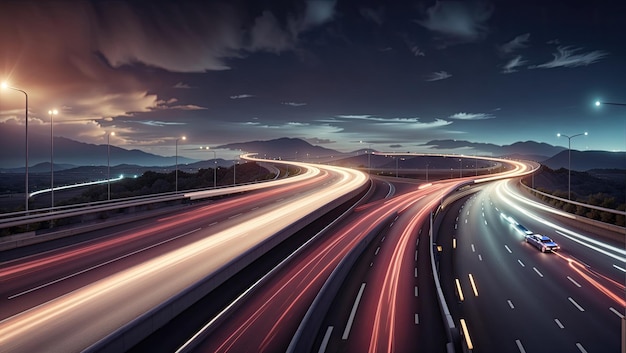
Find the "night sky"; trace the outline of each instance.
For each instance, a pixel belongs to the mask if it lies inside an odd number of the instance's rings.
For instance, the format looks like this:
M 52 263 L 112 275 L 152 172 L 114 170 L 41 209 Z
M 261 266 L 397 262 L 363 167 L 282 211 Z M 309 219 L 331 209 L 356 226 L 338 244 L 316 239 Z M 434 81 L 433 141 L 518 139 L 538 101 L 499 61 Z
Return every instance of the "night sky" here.
M 60 111 L 55 118 L 54 135 L 90 143 L 105 144 L 107 132 L 115 131 L 110 143 L 123 148 L 137 148 L 156 154 L 173 155 L 175 138 L 188 136 L 179 154 L 192 158 L 210 158 L 198 147 L 296 136 L 318 145 L 346 152 L 370 146 L 381 151 L 429 152 L 426 142 L 443 138 L 504 145 L 529 140 L 567 146 L 567 139 L 557 137 L 558 132 L 571 135 L 587 131 L 589 135 L 572 139 L 572 147 L 581 150 L 626 151 L 626 106 L 594 106 L 595 100 L 626 103 L 626 3 L 622 1 L 394 1 L 236 1 L 4 1 L 0 2 L 0 79 L 29 93 L 29 128 L 35 136 L 50 134 L 48 110 L 54 107 Z M 8 132 L 24 130 L 24 95 L 4 89 L 0 93 L 0 131 L 19 142 L 24 137 Z M 481 152 L 466 148 L 451 152 L 471 154 Z

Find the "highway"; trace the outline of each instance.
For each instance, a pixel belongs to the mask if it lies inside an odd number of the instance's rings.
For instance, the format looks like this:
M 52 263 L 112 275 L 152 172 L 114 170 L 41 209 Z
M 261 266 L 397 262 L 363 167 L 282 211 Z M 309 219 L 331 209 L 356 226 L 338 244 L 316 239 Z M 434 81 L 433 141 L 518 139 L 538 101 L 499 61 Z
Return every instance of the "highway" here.
M 568 215 L 528 200 L 515 188 L 515 180 L 495 182 L 474 195 L 454 204 L 448 209 L 439 232 L 440 242 L 444 247 L 441 262 L 442 281 L 449 306 L 457 324 L 464 320 L 469 334 L 466 343 L 473 345 L 473 352 L 616 352 L 620 350 L 620 326 L 626 305 L 624 285 L 626 258 L 622 234 L 612 234 L 607 230 L 585 231 Z M 543 253 L 525 242 L 523 233 L 515 227 L 517 222 L 533 232 L 549 236 L 562 247 L 558 253 Z
M 81 351 L 135 318 L 221 267 L 250 248 L 333 200 L 362 186 L 367 180 L 365 175 L 357 171 L 333 167 L 315 168 L 308 167 L 304 177 L 297 179 L 297 183 L 219 202 L 214 205 L 193 207 L 187 212 L 143 223 L 100 239 L 2 263 L 0 270 L 0 286 L 2 293 L 2 320 L 0 324 L 0 344 L 3 352 L 45 351 L 50 352 L 64 352 Z

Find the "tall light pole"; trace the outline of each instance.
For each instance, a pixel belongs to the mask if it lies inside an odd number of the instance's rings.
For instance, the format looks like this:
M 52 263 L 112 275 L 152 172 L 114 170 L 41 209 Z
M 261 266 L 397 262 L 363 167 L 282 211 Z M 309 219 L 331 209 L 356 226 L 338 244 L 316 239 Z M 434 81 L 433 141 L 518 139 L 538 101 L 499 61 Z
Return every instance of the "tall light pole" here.
M 368 144 L 368 150 L 367 148 L 366 152 L 368 156 L 368 174 L 371 174 L 371 143 Z M 363 141 L 359 141 L 360 144 L 364 143 Z
M 211 151 L 209 145 L 208 147 L 207 145 L 206 150 L 209 150 L 209 152 L 213 152 L 214 156 L 214 188 L 216 188 L 216 172 L 217 166 L 216 151 L 212 150 Z M 203 147 L 200 148 L 203 149 Z
M 178 142 L 180 139 L 185 140 L 187 139 L 185 138 L 187 137 L 183 136 L 180 138 L 176 138 L 175 145 L 175 149 L 176 153 L 175 162 L 176 166 L 175 173 L 175 191 L 177 194 L 178 190 Z
M 459 158 L 460 166 L 459 177 L 462 178 L 462 160 L 463 159 Z
M 50 161 L 51 167 L 51 209 L 55 208 L 54 207 L 54 160 L 53 156 L 54 156 L 53 150 L 54 152 L 53 135 L 53 124 L 54 126 L 53 116 L 58 114 L 58 110 L 54 109 L 48 111 L 50 118 L 50 147 L 51 157 Z
M 23 93 L 25 97 L 25 211 L 28 211 L 29 207 L 28 206 L 29 194 L 28 171 L 29 171 L 28 158 L 29 154 L 28 149 L 28 97 L 27 93 L 23 90 L 13 87 L 9 86 L 5 81 L 0 85 L 4 89 L 9 89 L 17 91 Z
M 624 312 L 625 315 L 622 315 L 621 322 L 621 353 L 626 353 L 626 309 L 625 307 Z M 599 107 L 603 105 L 626 106 L 626 103 L 615 103 L 607 102 L 595 101 L 595 106 Z M 625 246 L 626 248 L 626 244 L 625 242 Z
M 115 132 L 109 132 L 107 135 L 107 195 L 108 195 L 107 199 L 109 200 L 111 199 L 110 186 L 110 137 L 111 135 L 115 136 Z
M 588 132 L 583 132 L 585 133 L 581 133 L 570 136 L 563 134 L 559 133 L 558 132 L 557 137 L 561 137 L 562 136 L 568 138 L 568 200 L 571 200 L 571 139 L 575 138 L 576 137 L 584 135 L 588 135 Z

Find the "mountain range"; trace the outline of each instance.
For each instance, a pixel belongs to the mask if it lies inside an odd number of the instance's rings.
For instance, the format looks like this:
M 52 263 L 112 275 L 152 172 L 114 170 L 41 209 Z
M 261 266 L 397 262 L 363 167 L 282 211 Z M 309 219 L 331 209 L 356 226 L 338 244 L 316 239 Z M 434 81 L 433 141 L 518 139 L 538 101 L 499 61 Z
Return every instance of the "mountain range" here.
M 532 160 L 543 163 L 553 169 L 568 168 L 568 152 L 566 148 L 533 141 L 518 142 L 503 146 L 459 140 L 433 140 L 418 146 L 420 151 L 428 151 L 434 153 L 455 153 L 469 155 L 483 155 Z M 301 139 L 287 137 L 272 140 L 232 143 L 214 147 L 216 149 L 226 149 L 257 153 L 260 158 L 308 161 L 312 162 L 344 158 L 364 154 L 369 150 L 362 149 L 347 153 L 311 144 Z M 80 142 L 62 137 L 55 137 L 55 170 L 62 170 L 80 166 L 107 166 L 107 145 L 97 145 Z M 175 156 L 161 156 L 134 149 L 130 150 L 115 146 L 110 146 L 111 167 L 123 165 L 128 165 L 115 170 L 125 169 L 142 170 L 147 167 L 153 170 L 161 168 L 171 168 L 175 163 Z M 583 171 L 593 169 L 626 169 L 626 152 L 581 151 L 571 150 L 571 166 L 573 170 Z M 11 138 L 2 138 L 0 142 L 0 171 L 9 172 L 23 172 L 24 161 L 23 146 L 19 144 L 10 144 Z M 29 140 L 29 164 L 32 171 L 46 172 L 50 170 L 49 137 L 33 136 Z M 192 169 L 212 167 L 214 162 L 200 161 L 178 156 L 178 164 Z M 220 159 L 217 165 L 228 166 L 233 162 Z

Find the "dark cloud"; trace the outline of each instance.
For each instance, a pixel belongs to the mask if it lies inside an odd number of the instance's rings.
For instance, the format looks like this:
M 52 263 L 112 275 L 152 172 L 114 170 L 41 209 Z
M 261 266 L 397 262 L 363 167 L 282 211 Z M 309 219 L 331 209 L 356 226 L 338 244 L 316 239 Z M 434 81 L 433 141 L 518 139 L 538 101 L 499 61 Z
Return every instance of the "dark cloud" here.
M 476 41 L 485 37 L 487 30 L 486 22 L 491 16 L 493 12 L 493 8 L 484 2 L 468 1 L 437 1 L 434 5 L 427 9 L 425 18 L 416 22 L 431 31 L 443 36 L 445 44 L 452 44 Z

